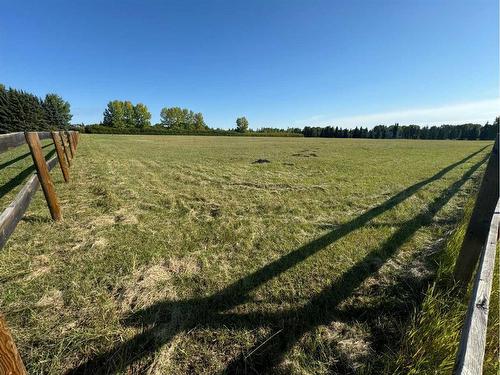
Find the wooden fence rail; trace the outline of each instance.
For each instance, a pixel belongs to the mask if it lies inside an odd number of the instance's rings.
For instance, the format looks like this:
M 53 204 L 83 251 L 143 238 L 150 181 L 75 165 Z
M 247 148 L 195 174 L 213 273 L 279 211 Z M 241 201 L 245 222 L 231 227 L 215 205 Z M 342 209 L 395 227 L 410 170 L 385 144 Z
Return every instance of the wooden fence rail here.
M 59 163 L 65 182 L 69 182 L 69 166 L 76 153 L 76 149 L 79 139 L 79 133 L 74 131 L 60 131 L 58 132 L 39 132 L 13 133 L 0 135 L 0 153 L 27 143 L 31 154 L 36 171 L 28 180 L 21 190 L 10 204 L 0 215 L 0 249 L 3 247 L 26 211 L 36 190 L 41 185 L 53 220 L 60 220 L 62 216 L 52 180 L 49 172 Z M 19 375 L 26 375 L 26 370 L 2 315 L 0 313 L 0 374 Z M 56 150 L 56 155 L 46 162 L 42 149 L 40 139 L 52 139 Z
M 486 343 L 487 326 L 490 298 L 495 268 L 496 249 L 500 225 L 499 172 L 499 134 L 496 138 L 484 175 L 468 227 L 466 231 L 460 252 L 455 265 L 454 276 L 459 288 L 460 296 L 465 293 L 475 270 L 476 270 L 471 296 L 469 301 L 468 308 L 461 334 L 459 347 L 455 363 L 454 374 L 463 375 L 482 374 Z
M 487 240 L 483 250 L 476 275 L 465 321 L 461 335 L 459 348 L 456 360 L 455 374 L 462 375 L 482 374 L 483 363 L 486 344 L 487 327 L 490 298 L 495 268 L 495 263 L 497 243 L 500 225 L 500 200 L 498 200 L 491 222 Z

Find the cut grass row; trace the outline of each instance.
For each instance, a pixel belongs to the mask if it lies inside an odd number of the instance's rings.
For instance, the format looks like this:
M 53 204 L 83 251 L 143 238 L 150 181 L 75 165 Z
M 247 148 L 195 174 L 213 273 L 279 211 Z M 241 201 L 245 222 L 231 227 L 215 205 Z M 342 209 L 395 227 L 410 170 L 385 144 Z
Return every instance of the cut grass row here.
M 435 254 L 444 248 L 444 240 L 462 218 L 464 204 L 476 190 L 490 146 L 489 142 L 365 140 L 82 135 L 69 184 L 63 184 L 59 170 L 53 172 L 65 219 L 60 223 L 51 222 L 41 193 L 37 194 L 24 219 L 0 255 L 1 305 L 31 373 L 55 373 L 78 370 L 93 372 L 210 373 L 239 370 L 284 373 L 357 373 L 383 372 L 392 353 L 398 353 L 401 339 L 415 311 L 420 311 L 424 293 L 437 269 Z M 7 166 L 12 177 L 24 169 L 24 160 Z M 1 155 L 0 164 L 4 164 L 23 150 L 15 150 L 9 155 Z M 0 199 L 4 207 L 15 192 L 15 187 Z M 265 158 L 271 163 L 252 163 Z

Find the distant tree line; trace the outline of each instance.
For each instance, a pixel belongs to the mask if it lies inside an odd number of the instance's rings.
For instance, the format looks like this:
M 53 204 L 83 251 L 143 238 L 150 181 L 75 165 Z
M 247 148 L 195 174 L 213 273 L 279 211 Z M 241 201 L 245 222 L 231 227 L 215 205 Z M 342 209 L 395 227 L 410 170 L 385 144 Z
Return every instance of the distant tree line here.
M 312 127 L 306 126 L 302 132 L 305 137 L 349 138 L 397 139 L 457 139 L 474 140 L 478 139 L 485 140 L 490 140 L 494 139 L 498 131 L 500 118 L 498 116 L 492 124 L 486 123 L 485 125 L 475 124 L 428 126 L 421 127 L 417 125 L 403 125 L 395 124 L 390 126 L 382 125 L 378 125 L 371 129 L 361 127 L 357 127 L 353 129 L 345 129 L 337 127 L 328 126 L 324 127 Z
M 151 124 L 151 114 L 146 105 L 141 103 L 133 104 L 129 101 L 112 100 L 108 103 L 103 115 L 103 121 L 99 124 L 85 126 L 81 129 L 88 133 L 169 134 L 245 135 L 299 136 L 310 137 L 348 138 L 399 139 L 446 139 L 493 140 L 498 132 L 500 119 L 496 118 L 493 124 L 486 123 L 485 125 L 475 124 L 430 126 L 406 125 L 378 125 L 371 129 L 360 127 L 349 129 L 330 126 L 280 129 L 282 128 L 265 127 L 255 130 L 251 129 L 245 116 L 236 118 L 236 127 L 230 130 L 222 129 L 212 129 L 206 124 L 202 113 L 179 107 L 163 107 L 160 112 L 160 122 L 154 125 Z M 38 131 L 69 128 L 72 117 L 69 103 L 56 94 L 51 93 L 42 98 L 27 92 L 11 88 L 7 89 L 0 83 L 0 133 L 34 130 Z
M 56 94 L 47 94 L 43 99 L 30 93 L 12 88 L 6 89 L 4 85 L 0 84 L 0 133 L 16 132 L 21 131 L 42 131 L 54 129 L 65 129 L 70 127 L 70 122 L 72 117 L 69 103 Z
M 266 132 L 259 130 L 250 130 L 243 133 L 231 128 L 232 130 L 216 128 L 209 128 L 205 130 L 198 130 L 194 131 L 190 130 L 174 129 L 170 129 L 160 126 L 152 126 L 144 128 L 116 128 L 105 126 L 101 124 L 93 124 L 91 125 L 81 125 L 76 129 L 82 132 L 92 134 L 132 134 L 163 135 L 192 135 L 215 136 L 248 136 L 252 137 L 256 136 L 277 137 L 302 137 L 302 133 L 296 133 L 284 131 L 282 130 L 278 132 Z

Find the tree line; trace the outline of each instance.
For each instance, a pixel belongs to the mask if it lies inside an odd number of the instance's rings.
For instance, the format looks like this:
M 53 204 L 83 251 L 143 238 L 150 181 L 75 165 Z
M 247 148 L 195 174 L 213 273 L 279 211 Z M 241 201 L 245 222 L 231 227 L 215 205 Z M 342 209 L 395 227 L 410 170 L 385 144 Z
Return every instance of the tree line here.
M 357 127 L 353 129 L 345 129 L 337 127 L 328 126 L 324 127 L 315 127 L 305 126 L 302 132 L 305 137 L 347 138 L 362 138 L 385 139 L 421 139 L 434 140 L 444 139 L 485 140 L 493 140 L 498 132 L 500 119 L 498 116 L 492 124 L 486 123 L 485 125 L 475 124 L 451 125 L 432 126 L 404 125 L 395 124 L 390 126 L 382 125 L 378 125 L 371 129 L 361 127 Z
M 24 91 L 11 88 L 6 89 L 4 85 L 0 84 L 0 133 L 16 132 L 21 131 L 43 131 L 55 129 L 67 129 L 70 125 L 72 117 L 69 103 L 56 94 L 50 93 L 43 98 Z
M 109 102 L 104 112 L 102 125 L 112 128 L 120 129 L 131 128 L 141 129 L 151 127 L 151 114 L 146 106 L 141 103 L 134 105 L 129 101 L 123 101 L 115 100 Z M 154 126 L 177 131 L 202 131 L 208 129 L 203 117 L 202 113 L 196 113 L 186 108 L 174 107 L 163 107 L 160 113 L 160 123 L 154 125 Z
M 134 104 L 129 101 L 112 100 L 108 103 L 103 115 L 103 121 L 99 124 L 85 127 L 85 131 L 94 133 L 98 132 L 139 134 L 143 132 L 163 134 L 193 134 L 197 133 L 223 135 L 251 134 L 258 135 L 268 134 L 272 135 L 337 138 L 409 139 L 446 139 L 493 140 L 498 132 L 500 118 L 496 118 L 493 124 L 486 123 L 485 125 L 475 124 L 430 126 L 407 125 L 378 125 L 371 129 L 364 127 L 357 127 L 351 129 L 329 126 L 323 127 L 307 126 L 302 129 L 298 128 L 285 129 L 265 127 L 256 130 L 250 129 L 247 117 L 237 117 L 234 129 L 228 130 L 210 128 L 205 122 L 202 113 L 179 107 L 163 107 L 160 112 L 160 122 L 154 125 L 151 124 L 151 114 L 146 105 L 140 103 Z M 42 98 L 22 90 L 7 88 L 0 83 L 0 133 L 23 131 L 41 131 L 53 129 L 69 129 L 72 117 L 69 103 L 56 94 L 50 93 Z

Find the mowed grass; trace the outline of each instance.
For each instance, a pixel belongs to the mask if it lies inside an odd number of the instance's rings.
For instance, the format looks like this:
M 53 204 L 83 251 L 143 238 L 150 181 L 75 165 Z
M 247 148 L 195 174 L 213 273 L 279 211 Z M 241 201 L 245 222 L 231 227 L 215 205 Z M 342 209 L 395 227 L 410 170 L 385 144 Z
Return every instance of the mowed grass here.
M 462 220 L 465 204 L 477 189 L 491 146 L 490 142 L 211 137 L 126 136 L 82 135 L 69 184 L 64 184 L 59 169 L 52 171 L 64 218 L 59 224 L 51 221 L 42 193 L 38 191 L 27 213 L 0 254 L 1 306 L 30 373 L 215 373 L 358 374 L 383 372 L 392 353 L 397 353 L 405 333 L 437 268 L 435 259 L 453 228 Z M 25 168 L 26 158 L 2 168 L 2 184 Z M 1 155 L 0 166 L 26 152 L 19 149 Z M 11 186 L 0 201 L 4 208 L 20 188 Z M 270 163 L 253 163 L 264 158 Z

